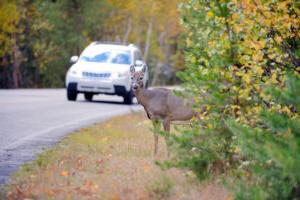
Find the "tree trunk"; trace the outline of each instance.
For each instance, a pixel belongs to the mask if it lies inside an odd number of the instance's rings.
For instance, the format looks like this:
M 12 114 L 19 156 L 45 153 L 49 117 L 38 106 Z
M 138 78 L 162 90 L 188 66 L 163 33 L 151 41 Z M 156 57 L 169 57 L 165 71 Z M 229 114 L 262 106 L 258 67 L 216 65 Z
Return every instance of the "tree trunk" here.
M 158 60 L 158 61 L 155 68 L 154 69 L 153 78 L 151 84 L 152 85 L 156 85 L 158 82 L 159 75 L 161 74 L 161 70 L 164 64 L 165 63 L 161 60 L 160 60 Z M 163 52 L 165 50 L 164 45 L 165 45 L 164 41 L 166 33 L 165 32 L 161 32 L 158 38 L 160 48 Z M 160 59 L 160 57 L 163 57 L 161 56 L 159 56 L 159 58 Z
M 76 42 L 75 51 L 76 51 L 75 55 L 80 55 L 81 50 L 82 48 L 83 38 L 81 33 L 82 31 L 82 26 L 83 22 L 82 17 L 82 11 L 80 3 L 80 1 L 76 0 L 72 0 L 72 8 L 71 12 L 74 12 L 74 20 L 76 20 L 75 27 L 74 27 L 79 36 Z M 75 50 L 71 50 L 73 51 Z M 71 52 L 73 53 L 75 52 Z
M 12 34 L 12 38 L 14 42 L 12 50 L 12 79 L 13 83 L 12 87 L 15 88 L 19 88 L 20 86 L 21 79 L 20 72 L 20 56 L 21 58 L 20 52 L 17 45 L 17 35 L 18 34 L 14 33 Z
M 146 38 L 146 42 L 144 52 L 144 59 L 146 62 L 148 57 L 150 46 L 151 38 L 152 30 L 153 22 L 153 18 L 152 16 L 148 24 L 147 34 Z
M 159 76 L 160 75 L 163 64 L 161 61 L 158 61 L 154 69 L 153 77 L 151 83 L 152 86 L 157 85 Z
M 127 28 L 123 38 L 123 42 L 121 43 L 126 44 L 127 43 L 129 35 L 131 31 L 132 27 L 132 21 L 130 17 L 128 20 Z

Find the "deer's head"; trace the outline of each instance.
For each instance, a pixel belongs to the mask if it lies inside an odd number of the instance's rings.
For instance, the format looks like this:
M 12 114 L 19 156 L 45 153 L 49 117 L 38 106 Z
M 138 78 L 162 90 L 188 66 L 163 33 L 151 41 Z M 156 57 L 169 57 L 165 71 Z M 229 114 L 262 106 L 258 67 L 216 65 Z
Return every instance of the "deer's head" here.
M 144 65 L 141 71 L 136 71 L 134 66 L 132 65 L 130 68 L 131 78 L 132 82 L 131 80 L 131 86 L 133 91 L 137 91 L 139 89 L 144 88 L 144 81 L 143 81 L 146 69 L 146 68 Z

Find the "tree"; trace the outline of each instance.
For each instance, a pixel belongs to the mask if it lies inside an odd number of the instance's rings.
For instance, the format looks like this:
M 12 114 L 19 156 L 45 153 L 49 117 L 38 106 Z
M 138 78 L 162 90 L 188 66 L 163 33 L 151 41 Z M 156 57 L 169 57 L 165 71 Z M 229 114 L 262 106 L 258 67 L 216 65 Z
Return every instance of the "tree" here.
M 239 177 L 235 184 L 236 195 L 237 199 L 252 199 L 254 196 L 257 199 L 292 199 L 299 198 L 300 194 L 300 174 L 299 170 L 300 166 L 300 118 L 299 114 L 300 108 L 300 99 L 298 95 L 300 91 L 300 76 L 289 73 L 286 80 L 286 86 L 282 91 L 282 88 L 270 88 L 267 92 L 271 95 L 272 101 L 282 108 L 279 110 L 274 110 L 265 108 L 261 111 L 259 120 L 261 124 L 254 128 L 250 126 L 239 123 L 234 120 L 228 120 L 226 123 L 227 125 L 237 138 L 237 142 L 243 156 L 248 159 L 242 162 L 236 173 L 240 173 L 244 175 Z M 291 112 L 290 108 L 293 108 Z
M 200 113 L 199 119 L 195 119 L 193 130 L 185 130 L 181 136 L 173 136 L 179 150 L 176 159 L 166 164 L 181 167 L 186 167 L 194 171 L 200 179 L 204 179 L 214 174 L 220 174 L 230 179 L 237 180 L 242 179 L 240 186 L 241 192 L 236 192 L 238 198 L 241 193 L 251 194 L 240 198 L 257 198 L 288 197 L 294 195 L 293 190 L 298 188 L 299 180 L 295 177 L 291 178 L 286 171 L 289 167 L 300 168 L 296 157 L 286 157 L 286 165 L 278 162 L 272 170 L 254 173 L 258 166 L 264 166 L 266 160 L 258 159 L 262 157 L 271 158 L 272 162 L 278 158 L 272 157 L 278 152 L 275 148 L 279 139 L 270 134 L 275 134 L 270 130 L 278 121 L 278 127 L 272 131 L 291 130 L 289 134 L 297 136 L 297 132 L 292 133 L 292 124 L 298 121 L 298 112 L 294 108 L 298 106 L 295 101 L 288 100 L 284 103 L 273 99 L 276 93 L 268 93 L 265 88 L 276 87 L 284 90 L 286 81 L 286 75 L 289 70 L 295 76 L 299 76 L 299 17 L 300 11 L 298 1 L 203 1 L 191 1 L 181 4 L 182 20 L 188 31 L 186 55 L 187 70 L 179 75 L 184 82 L 186 92 L 193 95 L 196 103 L 194 109 Z M 298 151 L 292 136 L 290 140 L 285 141 L 291 148 L 287 151 L 280 148 L 282 155 Z M 262 150 L 256 147 L 264 144 L 274 146 L 266 155 L 267 150 Z M 286 188 L 283 194 L 273 193 L 278 188 Z M 261 179 L 265 181 L 259 192 L 257 188 Z M 285 117 L 279 117 L 278 113 L 287 113 Z M 280 178 L 279 184 L 274 183 L 275 178 Z M 286 96 L 286 92 L 276 96 Z M 262 142 L 267 136 L 269 141 Z M 250 162 L 255 164 L 250 166 L 246 164 Z M 292 86 L 289 80 L 286 85 Z M 260 135 L 258 129 L 265 134 Z M 293 95 L 297 94 L 293 90 Z
M 11 79 L 8 79 L 7 81 L 9 85 L 12 85 L 12 87 L 18 87 L 20 82 L 20 71 L 19 67 L 20 57 L 20 52 L 17 45 L 17 35 L 20 31 L 20 29 L 17 25 L 20 19 L 20 14 L 17 8 L 16 1 L 4 1 L 0 3 L 0 38 L 1 40 L 0 58 L 2 58 L 1 67 L 5 75 L 11 74 Z M 12 64 L 10 68 L 5 65 L 9 64 L 7 63 Z M 6 80 L 6 77 L 2 76 L 2 80 Z
M 163 84 L 167 83 L 170 78 L 165 75 L 166 74 L 171 75 L 171 72 L 182 66 L 175 66 L 183 64 L 177 61 L 181 58 L 172 54 L 176 55 L 183 50 L 178 47 L 181 40 L 179 40 L 182 30 L 179 23 L 179 13 L 177 9 L 178 0 L 166 1 L 167 0 L 141 1 L 130 0 L 126 1 L 114 0 L 109 0 L 112 6 L 111 17 L 105 25 L 105 29 L 108 40 L 123 42 L 129 42 L 134 43 L 144 49 L 144 58 L 150 65 L 152 81 L 152 85 Z
M 163 0 L 148 1 L 126 0 L 91 0 L 86 2 L 75 0 L 47 1 L 35 0 L 17 1 L 1 1 L 0 8 L 1 34 L 0 32 L 1 45 L 0 56 L 1 60 L 0 77 L 1 87 L 63 87 L 65 74 L 69 65 L 68 61 L 71 55 L 79 55 L 86 46 L 93 41 L 113 41 L 137 44 L 144 52 L 144 56 L 151 70 L 151 77 L 154 73 L 153 84 L 166 83 L 170 82 L 176 70 L 181 69 L 183 64 L 180 60 L 180 54 L 182 50 L 180 46 L 182 40 L 177 7 L 178 0 L 167 1 Z

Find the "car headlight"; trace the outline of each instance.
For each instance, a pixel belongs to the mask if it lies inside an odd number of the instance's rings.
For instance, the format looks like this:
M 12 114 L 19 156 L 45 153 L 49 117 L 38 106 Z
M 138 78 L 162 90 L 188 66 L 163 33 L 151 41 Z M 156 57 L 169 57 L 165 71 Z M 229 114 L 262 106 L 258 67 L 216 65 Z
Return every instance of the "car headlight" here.
M 68 73 L 70 75 L 76 76 L 78 73 L 76 70 L 69 70 Z
M 73 70 L 71 72 L 72 75 L 76 75 L 77 73 L 77 71 Z

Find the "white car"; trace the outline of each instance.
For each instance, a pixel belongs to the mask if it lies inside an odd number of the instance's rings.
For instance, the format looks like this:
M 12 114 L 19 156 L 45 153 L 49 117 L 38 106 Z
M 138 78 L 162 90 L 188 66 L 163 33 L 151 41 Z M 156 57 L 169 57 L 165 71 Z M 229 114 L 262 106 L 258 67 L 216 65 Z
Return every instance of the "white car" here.
M 70 60 L 73 64 L 68 71 L 66 77 L 67 98 L 71 101 L 75 101 L 79 93 L 83 93 L 87 101 L 91 101 L 94 95 L 99 94 L 103 94 L 123 96 L 125 104 L 132 104 L 133 94 L 131 88 L 130 66 L 132 65 L 136 66 L 136 70 L 141 70 L 144 65 L 146 67 L 146 71 L 144 79 L 144 85 L 148 87 L 148 69 L 144 61 L 140 50 L 133 44 L 126 45 L 102 43 L 100 42 L 93 42 L 84 50 L 80 56 L 72 56 Z

